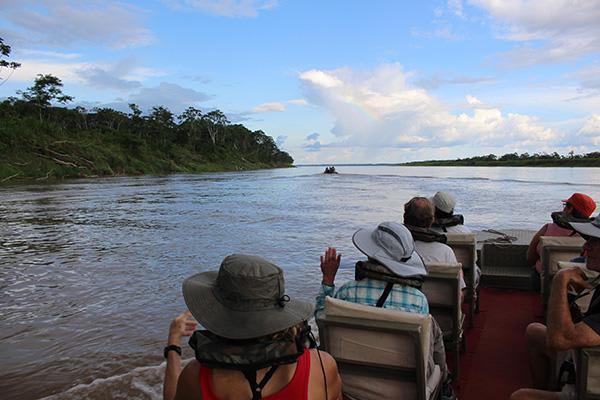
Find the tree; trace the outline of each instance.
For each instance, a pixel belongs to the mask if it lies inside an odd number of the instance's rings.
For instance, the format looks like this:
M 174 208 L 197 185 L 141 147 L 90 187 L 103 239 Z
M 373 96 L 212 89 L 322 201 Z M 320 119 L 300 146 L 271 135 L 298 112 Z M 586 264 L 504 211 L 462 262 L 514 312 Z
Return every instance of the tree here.
M 219 129 L 224 126 L 228 124 L 229 122 L 227 118 L 224 113 L 219 110 L 215 110 L 208 113 L 201 118 L 206 124 L 210 137 L 213 143 L 213 145 L 216 144 L 216 140 Z
M 7 78 L 5 79 L 0 78 L 0 85 L 2 85 L 14 71 L 14 70 L 18 68 L 22 65 L 17 62 L 10 62 L 1 58 L 5 57 L 9 57 L 11 52 L 11 46 L 5 44 L 3 38 L 0 37 L 0 72 L 3 68 L 7 68 L 12 70 Z
M 63 84 L 59 78 L 49 74 L 44 75 L 38 74 L 33 86 L 29 87 L 25 92 L 21 91 L 17 92 L 27 101 L 36 105 L 39 109 L 39 113 L 40 121 L 42 121 L 42 110 L 46 109 L 50 106 L 52 101 L 56 101 L 64 104 L 73 100 L 73 96 L 64 95 L 62 91 Z

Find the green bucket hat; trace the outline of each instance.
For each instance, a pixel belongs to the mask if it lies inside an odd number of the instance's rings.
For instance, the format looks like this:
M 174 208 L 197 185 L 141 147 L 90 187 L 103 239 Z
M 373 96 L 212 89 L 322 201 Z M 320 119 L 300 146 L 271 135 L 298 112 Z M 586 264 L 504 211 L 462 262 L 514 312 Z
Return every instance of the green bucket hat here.
M 188 308 L 197 321 L 209 331 L 221 337 L 232 339 L 251 339 L 281 331 L 308 319 L 313 314 L 313 304 L 291 299 L 285 293 L 283 270 L 274 264 L 258 256 L 239 254 L 233 254 L 226 257 L 222 262 L 218 272 L 214 271 L 199 273 L 185 279 L 182 286 L 183 296 Z

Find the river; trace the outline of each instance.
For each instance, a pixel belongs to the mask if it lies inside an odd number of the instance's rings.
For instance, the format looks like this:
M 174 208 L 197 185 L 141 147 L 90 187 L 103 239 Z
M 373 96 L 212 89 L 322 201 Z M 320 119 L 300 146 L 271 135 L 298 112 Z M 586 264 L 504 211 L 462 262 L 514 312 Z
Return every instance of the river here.
M 458 200 L 456 211 L 465 215 L 466 224 L 474 230 L 510 228 L 538 229 L 572 192 L 584 192 L 600 202 L 600 168 L 515 168 L 340 166 L 338 175 L 322 175 L 323 166 L 245 172 L 108 178 L 7 186 L 0 187 L 0 391 L 3 399 L 34 399 L 49 396 L 54 399 L 96 398 L 161 398 L 162 352 L 170 319 L 185 309 L 179 286 L 185 277 L 197 272 L 216 269 L 224 256 L 234 252 L 257 254 L 274 261 L 284 269 L 289 296 L 312 301 L 320 283 L 319 254 L 328 246 L 335 246 L 342 252 L 344 261 L 339 281 L 353 277 L 351 262 L 360 256 L 351 243 L 351 234 L 360 227 L 372 227 L 384 220 L 402 221 L 403 204 L 414 195 L 432 196 L 438 190 L 453 192 Z

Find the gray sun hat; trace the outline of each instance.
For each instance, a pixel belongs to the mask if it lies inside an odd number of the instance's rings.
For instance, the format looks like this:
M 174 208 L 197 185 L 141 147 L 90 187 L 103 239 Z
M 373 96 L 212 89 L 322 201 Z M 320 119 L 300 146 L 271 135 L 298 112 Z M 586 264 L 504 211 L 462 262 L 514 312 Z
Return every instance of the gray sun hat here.
M 404 225 L 393 222 L 382 222 L 374 230 L 366 229 L 361 229 L 354 233 L 353 238 L 353 243 L 361 252 L 385 266 L 393 273 L 402 277 L 408 277 L 423 276 L 427 275 L 427 271 L 421 258 L 414 249 L 414 241 L 410 232 Z
M 434 206 L 443 212 L 448 213 L 448 214 L 452 213 L 455 207 L 456 203 L 454 196 L 446 192 L 438 191 L 430 200 Z
M 182 286 L 183 296 L 188 308 L 197 321 L 209 331 L 219 336 L 231 339 L 247 339 L 260 337 L 284 330 L 306 320 L 312 315 L 314 307 L 310 303 L 290 299 L 285 293 L 283 270 L 274 264 L 258 256 L 239 254 L 233 254 L 226 257 L 222 262 L 218 272 L 214 271 L 199 273 L 185 279 Z
M 595 219 L 590 222 L 584 223 L 570 223 L 571 226 L 578 232 L 583 235 L 598 238 L 600 238 L 600 213 Z

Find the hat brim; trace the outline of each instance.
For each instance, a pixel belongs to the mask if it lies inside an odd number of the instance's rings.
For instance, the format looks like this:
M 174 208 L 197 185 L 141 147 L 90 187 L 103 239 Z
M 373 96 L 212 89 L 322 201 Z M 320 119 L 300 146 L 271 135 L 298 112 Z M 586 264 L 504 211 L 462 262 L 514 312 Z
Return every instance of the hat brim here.
M 600 238 L 600 228 L 595 225 L 591 222 L 585 223 L 570 223 L 570 226 L 578 232 L 583 235 L 589 236 L 597 238 Z
M 388 268 L 395 274 L 402 277 L 409 277 L 424 276 L 428 274 L 422 259 L 414 249 L 411 257 L 405 262 L 401 262 L 393 259 L 372 239 L 372 230 L 365 229 L 361 229 L 354 233 L 352 240 L 357 249 L 367 256 L 377 261 Z
M 314 306 L 310 303 L 291 299 L 282 306 L 267 310 L 253 311 L 240 311 L 232 310 L 219 302 L 213 293 L 218 272 L 211 271 L 196 274 L 188 278 L 183 282 L 182 289 L 184 300 L 189 310 L 198 322 L 209 331 L 219 336 L 230 339 L 251 339 L 275 333 L 286 329 L 310 318 L 314 310 Z

